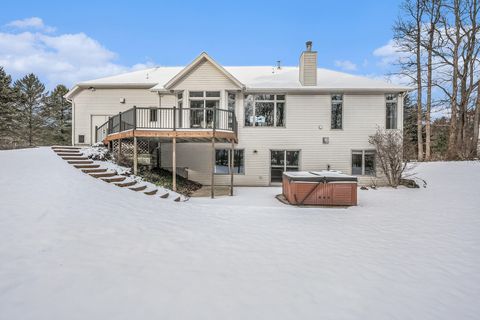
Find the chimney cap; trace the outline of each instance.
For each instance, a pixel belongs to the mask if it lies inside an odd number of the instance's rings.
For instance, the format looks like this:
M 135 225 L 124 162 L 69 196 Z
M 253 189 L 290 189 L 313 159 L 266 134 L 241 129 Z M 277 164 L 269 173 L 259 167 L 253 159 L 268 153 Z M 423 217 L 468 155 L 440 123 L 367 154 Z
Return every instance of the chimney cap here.
M 313 45 L 312 41 L 307 41 L 306 44 L 306 50 L 308 51 L 312 51 L 312 43 Z

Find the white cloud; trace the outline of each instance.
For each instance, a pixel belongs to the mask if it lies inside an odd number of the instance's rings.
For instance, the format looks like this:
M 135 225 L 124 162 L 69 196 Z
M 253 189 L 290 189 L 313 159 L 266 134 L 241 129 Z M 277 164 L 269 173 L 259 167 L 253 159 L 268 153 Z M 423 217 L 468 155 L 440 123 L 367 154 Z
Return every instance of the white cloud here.
M 354 63 L 348 60 L 338 60 L 334 61 L 335 66 L 340 68 L 345 71 L 353 71 L 357 70 L 357 65 Z
M 374 56 L 380 58 L 378 65 L 382 67 L 386 67 L 390 66 L 402 58 L 408 56 L 409 53 L 401 52 L 393 39 L 390 39 L 388 43 L 374 50 L 373 53 Z
M 35 73 L 46 83 L 47 87 L 51 88 L 60 83 L 70 86 L 78 82 L 149 67 L 151 63 L 127 66 L 116 63 L 117 54 L 105 48 L 102 44 L 83 33 L 51 35 L 44 30 L 43 32 L 0 32 L 0 65 L 15 78 L 21 77 L 28 73 Z
M 28 18 L 12 21 L 6 24 L 7 28 L 8 27 L 19 29 L 32 29 L 39 30 L 50 33 L 55 31 L 55 28 L 50 26 L 45 25 L 42 19 L 38 17 L 32 17 Z

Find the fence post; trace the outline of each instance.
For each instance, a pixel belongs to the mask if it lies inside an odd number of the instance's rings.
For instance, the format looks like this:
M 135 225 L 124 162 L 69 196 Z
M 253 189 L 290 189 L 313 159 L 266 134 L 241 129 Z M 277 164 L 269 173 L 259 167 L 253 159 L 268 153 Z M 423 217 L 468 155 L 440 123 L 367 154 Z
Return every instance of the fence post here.
M 134 128 L 132 129 L 136 130 L 137 128 L 137 108 L 135 105 L 133 108 L 133 116 Z

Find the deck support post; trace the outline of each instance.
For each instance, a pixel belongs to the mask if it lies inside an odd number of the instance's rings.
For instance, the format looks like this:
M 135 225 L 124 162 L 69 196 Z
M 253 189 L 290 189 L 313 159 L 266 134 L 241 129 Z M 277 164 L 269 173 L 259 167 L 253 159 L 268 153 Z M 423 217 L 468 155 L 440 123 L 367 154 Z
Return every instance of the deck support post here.
M 173 191 L 177 191 L 176 176 L 176 137 L 173 137 L 172 140 L 172 185 Z
M 233 175 L 234 165 L 234 141 L 232 138 L 231 143 L 231 154 L 229 163 L 230 177 L 230 196 L 233 196 L 233 183 L 234 179 Z
M 134 146 L 133 147 L 133 171 L 134 175 L 137 175 L 138 171 L 138 149 L 137 138 L 138 137 L 134 136 L 133 141 Z
M 117 153 L 118 151 L 117 159 L 117 163 L 119 164 L 121 163 L 121 159 L 122 145 L 122 140 L 120 139 L 118 139 L 118 148 Z
M 211 198 L 213 199 L 215 196 L 215 181 L 214 177 L 215 173 L 215 137 L 212 137 L 211 143 L 212 147 L 212 151 L 211 162 L 212 165 L 211 170 Z

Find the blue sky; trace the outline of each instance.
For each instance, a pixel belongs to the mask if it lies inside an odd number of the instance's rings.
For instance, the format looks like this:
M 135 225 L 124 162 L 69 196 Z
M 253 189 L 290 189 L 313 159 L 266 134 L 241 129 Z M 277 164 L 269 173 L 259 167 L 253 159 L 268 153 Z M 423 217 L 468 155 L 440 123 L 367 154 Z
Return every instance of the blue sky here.
M 398 14 L 399 0 L 375 1 L 371 0 L 357 1 L 339 1 L 174 1 L 117 1 L 113 2 L 91 1 L 66 1 L 59 3 L 51 1 L 10 1 L 3 3 L 0 12 L 0 64 L 16 77 L 28 72 L 35 72 L 49 85 L 60 82 L 70 85 L 74 82 L 152 65 L 186 65 L 201 52 L 206 51 L 222 65 L 274 65 L 277 59 L 285 65 L 297 65 L 299 56 L 306 40 L 312 40 L 319 55 L 319 66 L 364 75 L 379 77 L 391 70 L 392 52 L 389 43 L 392 37 L 392 25 Z

